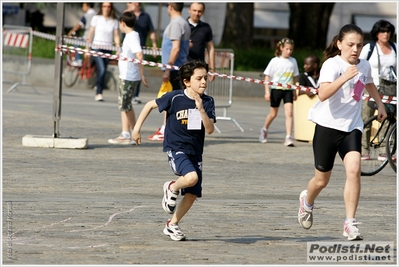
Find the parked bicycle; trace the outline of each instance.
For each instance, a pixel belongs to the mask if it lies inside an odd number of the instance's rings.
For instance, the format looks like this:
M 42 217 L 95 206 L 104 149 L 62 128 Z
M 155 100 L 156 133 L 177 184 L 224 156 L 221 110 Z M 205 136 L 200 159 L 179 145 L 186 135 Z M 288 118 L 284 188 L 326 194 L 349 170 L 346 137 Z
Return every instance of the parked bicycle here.
M 63 71 L 63 77 L 64 85 L 68 87 L 74 86 L 79 79 L 86 82 L 88 89 L 93 89 L 95 85 L 96 77 L 96 69 L 94 60 L 92 60 L 92 57 L 85 58 L 84 60 L 80 62 L 76 60 L 76 56 L 77 52 L 67 51 L 66 54 L 66 65 Z M 117 88 L 117 82 L 115 78 L 113 73 L 109 70 L 107 70 L 105 79 L 106 83 L 106 88 L 115 91 Z
M 76 54 L 78 53 L 69 51 L 66 54 L 66 62 L 67 64 L 65 69 L 64 70 L 63 74 L 63 78 L 65 86 L 70 87 L 72 87 L 77 81 L 80 76 L 83 80 L 85 77 L 89 78 L 93 75 L 94 69 L 95 68 L 89 68 L 87 73 L 87 69 L 82 67 L 84 66 L 82 61 L 77 61 L 76 58 Z M 86 65 L 87 61 L 83 63 Z
M 371 176 L 376 174 L 379 172 L 389 163 L 396 174 L 397 167 L 396 162 L 396 130 L 397 126 L 396 111 L 396 105 L 392 104 L 385 104 L 388 117 L 381 122 L 377 121 L 377 115 L 372 116 L 364 122 L 364 132 L 369 150 L 369 159 L 362 159 L 361 164 L 361 176 Z

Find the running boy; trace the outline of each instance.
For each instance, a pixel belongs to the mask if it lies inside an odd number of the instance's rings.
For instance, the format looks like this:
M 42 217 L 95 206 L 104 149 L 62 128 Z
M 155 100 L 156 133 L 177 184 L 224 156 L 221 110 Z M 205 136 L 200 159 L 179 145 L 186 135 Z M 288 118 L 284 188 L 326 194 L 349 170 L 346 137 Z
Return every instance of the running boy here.
M 342 27 L 338 35 L 334 37 L 330 45 L 324 52 L 325 61 L 321 69 L 319 81 L 320 86 L 318 92 L 319 101 L 309 110 L 309 119 L 316 123 L 313 143 L 315 174 L 313 178 L 308 182 L 307 189 L 302 191 L 299 197 L 300 205 L 298 213 L 298 222 L 303 228 L 308 229 L 312 227 L 314 201 L 319 194 L 327 185 L 330 179 L 337 151 L 343 161 L 346 172 L 346 180 L 344 188 L 344 200 L 346 212 L 346 218 L 343 225 L 343 235 L 349 240 L 363 240 L 358 228 L 355 216 L 360 196 L 361 148 L 361 140 L 363 129 L 363 122 L 361 118 L 362 102 L 362 93 L 365 88 L 371 97 L 375 100 L 378 106 L 378 119 L 383 120 L 387 115 L 385 109 L 372 78 L 370 65 L 365 59 L 358 59 L 363 46 L 363 31 L 357 26 L 350 23 Z
M 121 113 L 122 131 L 119 137 L 113 139 L 109 139 L 108 142 L 114 144 L 119 144 L 128 145 L 132 144 L 131 135 L 131 131 L 135 125 L 136 121 L 135 113 L 132 105 L 132 101 L 135 89 L 140 81 L 140 79 L 147 88 L 149 86 L 144 75 L 143 65 L 124 60 L 119 60 L 118 63 L 120 75 L 119 74 L 118 102 L 119 109 Z M 119 54 L 121 58 L 125 58 L 143 60 L 143 55 L 139 35 L 133 28 L 135 24 L 136 18 L 134 14 L 130 12 L 124 12 L 119 19 L 119 27 L 122 32 L 126 34 Z
M 133 139 L 135 139 L 137 145 L 141 144 L 141 135 L 140 130 L 145 120 L 153 109 L 157 108 L 160 113 L 166 110 L 167 114 L 167 120 L 163 145 L 163 151 L 167 153 L 169 163 L 173 171 L 179 178 L 175 181 L 170 181 L 165 183 L 163 188 L 164 194 L 162 201 L 162 207 L 168 213 L 173 215 L 172 219 L 168 220 L 163 232 L 173 240 L 177 241 L 184 240 L 185 236 L 180 229 L 178 224 L 182 218 L 192 206 L 197 197 L 202 197 L 202 158 L 205 135 L 205 131 L 209 134 L 214 133 L 214 124 L 216 121 L 214 101 L 212 97 L 204 94 L 207 86 L 208 65 L 201 61 L 190 61 L 183 64 L 179 70 L 179 77 L 184 89 L 180 90 L 175 90 L 165 94 L 160 98 L 147 102 L 140 114 L 133 132 Z M 184 196 L 176 209 L 176 201 L 180 192 Z

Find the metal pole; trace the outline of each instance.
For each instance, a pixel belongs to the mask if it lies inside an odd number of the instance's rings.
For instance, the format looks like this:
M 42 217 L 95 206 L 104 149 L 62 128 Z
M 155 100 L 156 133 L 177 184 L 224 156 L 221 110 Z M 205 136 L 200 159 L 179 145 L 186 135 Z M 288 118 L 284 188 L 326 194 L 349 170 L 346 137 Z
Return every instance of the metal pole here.
M 62 87 L 62 55 L 60 52 L 56 52 L 55 59 L 55 71 L 54 75 L 55 79 L 54 93 L 53 104 L 53 110 L 54 132 L 53 137 L 55 138 L 59 137 L 59 122 L 61 118 L 61 109 Z M 57 15 L 56 38 L 56 46 L 58 47 L 63 44 L 62 34 L 63 36 L 64 26 L 65 10 L 64 3 L 59 2 L 57 5 Z
M 163 5 L 162 3 L 158 3 L 158 14 L 157 31 L 157 35 L 156 33 L 157 40 L 161 39 L 160 37 L 162 22 L 162 5 Z

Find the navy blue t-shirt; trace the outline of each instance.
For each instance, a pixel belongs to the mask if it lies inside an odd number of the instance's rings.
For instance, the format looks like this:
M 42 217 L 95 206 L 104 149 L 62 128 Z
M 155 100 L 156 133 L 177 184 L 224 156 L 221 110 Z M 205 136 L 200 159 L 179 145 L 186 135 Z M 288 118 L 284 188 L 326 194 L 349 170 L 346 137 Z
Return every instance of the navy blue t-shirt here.
M 195 100 L 188 97 L 183 90 L 175 90 L 165 94 L 160 98 L 156 99 L 156 104 L 157 102 L 159 112 L 167 111 L 166 127 L 164 135 L 163 150 L 165 152 L 172 150 L 173 151 L 181 151 L 188 155 L 202 155 L 203 151 L 205 135 L 205 129 L 202 123 L 201 130 L 188 130 L 188 109 L 196 109 Z M 214 101 L 212 97 L 205 94 L 201 96 L 204 108 L 209 118 L 214 120 L 216 123 L 215 108 Z
M 206 44 L 211 41 L 213 40 L 213 35 L 212 30 L 209 24 L 205 22 L 201 21 L 199 21 L 199 23 L 195 26 L 190 23 L 189 24 L 191 29 L 191 33 L 190 38 L 194 46 L 190 48 L 187 58 L 188 61 L 198 59 L 196 60 L 200 60 L 204 61 Z M 187 21 L 189 22 L 188 18 Z
M 146 46 L 146 41 L 148 33 L 154 31 L 154 29 L 151 18 L 149 14 L 144 12 L 141 12 L 138 18 L 136 18 L 135 27 L 134 25 L 134 30 L 139 33 L 141 46 Z

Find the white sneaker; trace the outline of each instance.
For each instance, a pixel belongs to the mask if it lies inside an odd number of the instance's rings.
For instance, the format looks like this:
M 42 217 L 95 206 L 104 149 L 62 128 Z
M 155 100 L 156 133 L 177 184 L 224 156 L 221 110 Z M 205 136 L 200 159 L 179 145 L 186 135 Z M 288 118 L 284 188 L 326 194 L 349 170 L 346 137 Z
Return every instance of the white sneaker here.
M 287 137 L 286 137 L 284 145 L 286 146 L 293 147 L 294 146 L 291 136 Z
M 94 101 L 103 101 L 103 97 L 102 94 L 97 94 L 94 99 L 96 100 Z
M 133 104 L 141 104 L 142 103 L 140 99 L 138 97 L 134 97 L 133 100 Z
M 348 238 L 347 239 L 350 241 L 353 240 L 363 240 L 363 236 L 360 233 L 358 227 L 357 229 L 357 225 L 361 224 L 360 222 L 356 222 L 356 220 L 355 219 L 351 220 L 346 219 L 344 223 L 344 227 L 343 236 Z
M 112 144 L 131 145 L 135 143 L 135 141 L 133 139 L 124 137 L 125 136 L 122 135 L 118 136 L 119 137 L 113 139 L 109 139 L 108 142 Z
M 162 200 L 162 206 L 166 213 L 173 214 L 175 210 L 176 205 L 176 201 L 179 194 L 179 191 L 177 192 L 172 191 L 171 187 L 170 189 L 170 185 L 174 183 L 176 181 L 167 181 L 169 182 L 165 182 L 163 188 L 164 192 L 164 196 Z
M 260 131 L 259 141 L 262 143 L 267 143 L 267 131 L 263 126 Z
M 305 198 L 307 194 L 307 190 L 303 190 L 300 195 L 299 197 L 300 205 L 298 212 L 298 221 L 301 226 L 305 229 L 310 229 L 313 223 L 313 208 L 312 211 L 307 211 L 304 207 L 305 203 L 304 205 Z
M 185 240 L 186 237 L 185 236 L 178 225 L 179 224 L 173 224 L 175 225 L 170 224 L 170 221 L 172 220 L 168 220 L 165 227 L 163 231 L 165 235 L 171 236 L 170 237 L 171 239 L 175 241 L 180 241 Z

